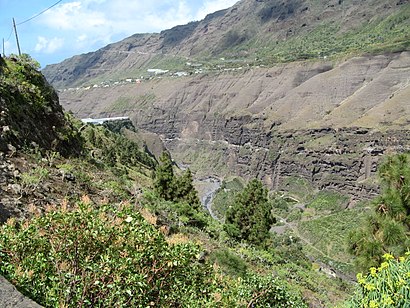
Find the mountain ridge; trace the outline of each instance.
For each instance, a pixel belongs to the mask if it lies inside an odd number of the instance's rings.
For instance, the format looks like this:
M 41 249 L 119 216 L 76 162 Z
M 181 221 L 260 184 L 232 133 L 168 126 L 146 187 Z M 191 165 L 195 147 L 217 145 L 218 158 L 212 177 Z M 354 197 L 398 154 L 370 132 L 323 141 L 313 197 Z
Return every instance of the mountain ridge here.
M 229 9 L 219 11 L 208 15 L 205 19 L 178 26 L 155 34 L 136 34 L 116 43 L 111 44 L 95 52 L 67 59 L 60 64 L 49 65 L 43 71 L 48 80 L 57 88 L 68 87 L 116 78 L 145 75 L 148 68 L 160 68 L 169 69 L 173 72 L 186 69 L 186 61 L 199 61 L 211 70 L 221 65 L 232 66 L 228 59 L 239 65 L 270 65 L 277 63 L 308 59 L 319 59 L 340 54 L 375 52 L 408 49 L 408 34 L 401 32 L 405 29 L 410 10 L 407 0 L 394 2 L 383 0 L 373 0 L 364 5 L 362 1 L 351 0 L 335 1 L 294 0 L 288 1 L 270 0 L 266 1 L 242 0 Z

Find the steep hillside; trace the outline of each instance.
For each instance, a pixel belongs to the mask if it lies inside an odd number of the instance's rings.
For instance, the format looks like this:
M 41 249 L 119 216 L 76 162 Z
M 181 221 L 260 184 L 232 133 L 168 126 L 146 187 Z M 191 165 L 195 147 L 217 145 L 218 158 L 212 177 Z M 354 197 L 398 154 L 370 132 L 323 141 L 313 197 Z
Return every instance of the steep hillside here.
M 80 149 L 80 139 L 72 125 L 65 117 L 56 92 L 48 83 L 44 77 L 38 70 L 38 64 L 28 56 L 24 56 L 20 59 L 13 58 L 9 59 L 0 58 L 0 108 L 1 112 L 0 119 L 0 126 L 1 130 L 0 141 L 0 150 L 5 151 L 11 147 L 21 148 L 27 146 L 31 146 L 34 144 L 48 150 L 60 151 L 64 155 L 79 153 Z M 37 123 L 42 123 L 41 127 Z
M 173 165 L 169 155 L 164 155 L 160 165 L 139 146 L 122 135 L 121 125 L 127 127 L 126 135 L 138 139 L 129 122 L 109 123 L 111 131 L 102 126 L 89 125 L 64 115 L 52 89 L 36 69 L 36 63 L 27 56 L 19 58 L 7 58 L 2 64 L 1 86 L 2 128 L 0 156 L 0 273 L 26 295 L 45 307 L 54 306 L 121 306 L 198 307 L 246 307 L 251 306 L 322 307 L 345 301 L 350 295 L 353 286 L 347 276 L 340 274 L 341 280 L 320 270 L 313 258 L 311 262 L 304 253 L 298 240 L 287 240 L 295 236 L 275 236 L 268 232 L 273 217 L 265 217 L 264 237 L 255 242 L 241 242 L 226 232 L 223 223 L 211 218 L 200 204 L 192 183 L 192 175 L 188 171 L 183 173 Z M 23 297 L 0 276 L 0 295 L 0 306 L 18 305 L 15 307 L 38 306 Z M 270 197 L 260 181 L 254 180 L 263 198 L 267 216 L 272 216 L 271 210 L 276 201 Z M 161 191 L 173 192 L 170 196 L 161 196 Z M 26 116 L 39 120 L 34 125 Z M 252 217 L 252 222 L 259 222 L 261 218 Z M 19 126 L 16 120 L 17 115 L 23 123 Z M 44 142 L 40 142 L 40 135 L 44 135 Z M 350 264 L 351 259 L 341 260 Z M 56 126 L 49 127 L 49 121 Z
M 279 64 L 269 68 L 244 68 L 239 70 L 195 75 L 177 78 L 157 78 L 107 87 L 82 88 L 60 91 L 61 103 L 80 117 L 123 114 L 134 115 L 139 126 L 154 122 L 158 125 L 164 124 L 162 131 L 170 135 L 173 131 L 184 132 L 185 136 L 204 135 L 208 127 L 201 122 L 224 121 L 233 118 L 248 118 L 247 122 L 258 123 L 262 128 L 279 130 L 309 128 L 332 127 L 405 128 L 408 124 L 407 119 L 410 111 L 407 103 L 410 86 L 410 51 L 370 57 L 356 57 L 346 60 L 318 62 L 297 62 L 289 64 Z
M 146 73 L 146 69 L 161 69 L 176 72 L 193 68 L 185 63 L 200 64 L 204 70 L 213 70 L 221 66 L 268 65 L 279 62 L 287 62 L 306 59 L 320 59 L 348 54 L 377 53 L 407 49 L 409 38 L 408 32 L 409 5 L 407 0 L 388 1 L 384 0 L 359 1 L 355 0 L 334 0 L 330 1 L 302 0 L 283 1 L 279 0 L 242 0 L 231 8 L 208 15 L 204 20 L 175 27 L 157 34 L 137 34 L 117 43 L 112 44 L 95 52 L 68 59 L 59 64 L 47 66 L 44 70 L 47 79 L 54 85 L 60 88 L 127 78 L 138 78 Z
M 210 15 L 204 20 L 166 30 L 159 34 L 136 35 L 92 53 L 75 57 L 44 69 L 47 78 L 60 89 L 59 94 L 62 104 L 80 117 L 125 115 L 132 118 L 136 127 L 158 134 L 163 138 L 179 162 L 191 165 L 194 170 L 202 174 L 258 176 L 275 189 L 285 186 L 288 177 L 301 176 L 321 188 L 330 188 L 351 194 L 357 198 L 369 197 L 377 191 L 377 184 L 372 180 L 380 156 L 384 153 L 406 150 L 409 125 L 410 70 L 409 33 L 410 4 L 406 1 L 301 1 L 260 1 L 242 0 L 231 8 Z

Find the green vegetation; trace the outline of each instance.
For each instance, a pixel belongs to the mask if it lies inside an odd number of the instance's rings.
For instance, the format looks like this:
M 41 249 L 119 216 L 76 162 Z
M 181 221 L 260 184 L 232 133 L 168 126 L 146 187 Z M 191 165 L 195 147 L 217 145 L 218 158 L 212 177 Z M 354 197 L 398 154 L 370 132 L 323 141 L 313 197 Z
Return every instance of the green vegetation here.
M 83 197 L 81 201 L 71 206 L 64 204 L 59 208 L 54 207 L 45 214 L 20 223 L 15 220 L 9 220 L 0 230 L 0 273 L 4 275 L 28 295 L 44 306 L 55 307 L 101 306 L 136 307 L 158 306 L 163 307 L 196 307 L 202 305 L 209 307 L 248 307 L 252 305 L 267 307 L 307 307 L 296 292 L 291 292 L 287 283 L 269 275 L 243 274 L 243 279 L 239 280 L 221 276 L 207 263 L 199 260 L 201 248 L 197 245 L 185 241 L 179 242 L 168 240 L 139 214 L 134 206 L 124 203 L 117 206 L 109 204 L 93 205 L 87 197 Z M 227 253 L 216 254 L 221 261 L 244 270 L 243 260 L 239 265 L 231 261 L 239 259 Z
M 332 191 L 327 191 L 323 190 L 318 193 L 313 200 L 309 203 L 308 207 L 316 210 L 317 211 L 324 211 L 335 212 L 343 210 L 346 206 L 348 201 L 348 197 L 336 192 Z
M 228 209 L 232 204 L 235 198 L 236 194 L 243 190 L 244 186 L 239 178 L 235 178 L 223 180 L 221 187 L 217 191 L 212 203 L 212 209 L 214 213 L 220 220 L 224 220 L 226 213 Z
M 179 224 L 189 224 L 201 228 L 208 224 L 208 219 L 203 209 L 199 199 L 198 194 L 193 185 L 192 175 L 189 169 L 180 176 L 174 175 L 173 164 L 169 152 L 163 152 L 160 158 L 160 163 L 155 170 L 154 181 L 154 188 L 157 195 L 164 200 L 169 202 L 158 201 L 155 196 L 148 198 L 148 207 L 154 210 L 156 214 L 164 217 L 175 227 L 177 220 Z
M 262 63 L 290 62 L 299 60 L 323 58 L 324 57 L 338 57 L 349 54 L 360 54 L 367 53 L 376 54 L 384 52 L 393 52 L 409 49 L 409 44 L 408 23 L 410 16 L 410 7 L 407 5 L 397 12 L 385 19 L 375 18 L 368 23 L 364 23 L 355 29 L 348 31 L 343 31 L 342 27 L 342 23 L 323 24 L 310 31 L 302 32 L 297 35 L 293 35 L 285 40 L 279 40 L 275 42 L 268 40 L 261 46 L 261 41 L 250 40 L 236 49 L 239 51 L 243 50 L 256 49 L 258 57 Z
M 140 149 L 137 144 L 127 139 L 123 136 L 110 131 L 100 126 L 87 125 L 82 132 L 85 140 L 85 147 L 90 153 L 93 159 L 97 162 L 120 168 L 126 169 L 126 166 L 134 166 L 138 165 L 142 168 L 153 168 L 156 164 L 155 159 L 145 152 Z
M 357 274 L 358 285 L 355 293 L 349 304 L 350 307 L 367 307 L 371 308 L 392 307 L 408 307 L 410 300 L 410 263 L 409 252 L 403 257 L 399 257 L 398 261 L 392 255 L 386 254 L 383 256 L 384 262 L 381 263 L 380 267 L 371 267 L 368 274 L 363 276 L 362 273 Z
M 304 245 L 304 249 L 306 253 L 325 263 L 329 263 L 339 270 L 346 273 L 353 272 L 352 258 L 346 251 L 347 233 L 361 227 L 365 221 L 363 213 L 361 209 L 355 209 L 353 210 L 346 210 L 334 213 L 315 216 L 308 220 L 303 220 L 299 222 L 298 227 L 300 234 L 310 242 L 313 246 Z
M 50 307 L 64 306 L 69 307 L 90 306 L 145 307 L 154 305 L 163 307 L 200 305 L 210 301 L 212 292 L 215 287 L 212 280 L 211 267 L 199 263 L 197 257 L 200 248 L 190 243 L 169 245 L 161 234 L 145 221 L 131 205 L 124 204 L 119 207 L 108 205 L 93 206 L 86 197 L 82 202 L 76 204 L 70 209 L 63 205 L 61 209 L 56 208 L 43 216 L 36 217 L 22 224 L 12 220 L 3 226 L 0 235 L 0 253 L 1 273 L 41 304 Z
M 38 70 L 39 64 L 28 55 L 23 54 L 22 57 L 0 58 L 0 92 L 1 96 L 0 107 L 2 114 L 0 118 L 0 127 L 8 127 L 7 131 L 1 134 L 0 143 L 0 149 L 4 151 L 7 143 L 11 143 L 18 148 L 31 147 L 33 142 L 43 150 L 50 150 L 59 151 L 63 156 L 74 155 L 78 155 L 81 148 L 81 139 L 78 133 L 69 120 L 65 118 L 62 108 L 58 103 L 58 98 L 56 93 L 52 87 L 48 84 L 44 77 Z
M 200 206 L 200 202 L 196 191 L 193 185 L 193 181 L 191 171 L 188 169 L 182 176 L 178 176 L 174 175 L 173 164 L 169 152 L 163 152 L 160 158 L 160 164 L 156 169 L 155 174 L 154 187 L 159 196 L 165 200 L 172 201 L 185 202 L 194 207 L 199 208 Z
M 118 97 L 113 103 L 106 108 L 104 109 L 108 112 L 128 112 L 138 107 L 138 108 L 145 107 L 150 104 L 154 102 L 156 98 L 155 94 L 151 93 L 149 94 L 144 94 L 136 97 L 122 96 Z
M 229 250 L 230 249 L 224 248 L 226 249 L 220 249 L 213 252 L 210 259 L 212 261 L 220 266 L 225 274 L 235 277 L 245 277 L 247 270 L 247 263 L 241 258 L 234 253 Z
M 264 243 L 267 238 L 269 238 L 269 230 L 273 220 L 271 214 L 271 206 L 268 200 L 267 191 L 259 180 L 253 179 L 248 184 L 241 193 L 236 196 L 233 204 L 228 210 L 226 214 L 225 227 L 226 232 L 231 236 L 239 240 L 243 240 L 256 245 L 260 245 Z
M 21 181 L 23 185 L 27 188 L 31 188 L 34 189 L 39 185 L 41 181 L 47 177 L 49 173 L 47 169 L 42 167 L 39 167 L 34 169 L 29 172 L 21 174 Z
M 410 247 L 410 176 L 410 154 L 401 154 L 394 156 L 388 157 L 379 169 L 379 174 L 382 181 L 382 194 L 374 201 L 374 212 L 368 216 L 366 224 L 360 229 L 350 234 L 349 239 L 349 249 L 351 253 L 357 257 L 356 262 L 359 269 L 363 270 L 371 266 L 375 267 L 380 265 L 383 260 L 382 256 L 386 253 L 390 253 L 396 256 L 403 255 L 408 246 Z

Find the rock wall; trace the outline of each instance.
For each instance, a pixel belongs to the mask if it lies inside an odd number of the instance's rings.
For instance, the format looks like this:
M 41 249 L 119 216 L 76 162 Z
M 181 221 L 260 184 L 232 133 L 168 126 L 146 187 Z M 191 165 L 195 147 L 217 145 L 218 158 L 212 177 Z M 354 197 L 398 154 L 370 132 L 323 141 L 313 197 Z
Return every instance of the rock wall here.
M 200 174 L 213 174 L 221 176 L 238 175 L 248 178 L 257 177 L 261 179 L 273 190 L 286 189 L 285 184 L 292 178 L 302 178 L 308 181 L 318 189 L 330 189 L 349 194 L 355 199 L 372 198 L 380 190 L 376 175 L 378 165 L 385 154 L 410 151 L 410 130 L 397 130 L 379 131 L 362 128 L 333 129 L 329 128 L 300 130 L 276 131 L 274 127 L 265 130 L 261 121 L 245 116 L 228 119 L 209 119 L 199 123 L 181 123 L 177 121 L 156 121 L 141 125 L 144 129 L 156 132 L 162 136 L 173 155 L 180 162 L 190 165 L 192 169 Z M 185 129 L 180 129 L 180 125 L 195 129 L 195 138 L 190 136 Z

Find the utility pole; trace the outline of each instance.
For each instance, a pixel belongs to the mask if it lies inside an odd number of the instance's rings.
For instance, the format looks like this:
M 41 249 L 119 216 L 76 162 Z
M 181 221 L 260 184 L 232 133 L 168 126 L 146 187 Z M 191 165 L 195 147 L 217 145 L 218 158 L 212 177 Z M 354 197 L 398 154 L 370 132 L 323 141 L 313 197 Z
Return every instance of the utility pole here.
M 2 42 L 2 55 L 5 59 L 5 42 L 3 37 Z M 1 54 L 0 56 L 1 58 Z
M 17 31 L 15 20 L 13 17 L 13 23 L 14 29 L 16 40 L 18 51 L 20 57 L 21 55 L 21 53 L 19 41 Z

